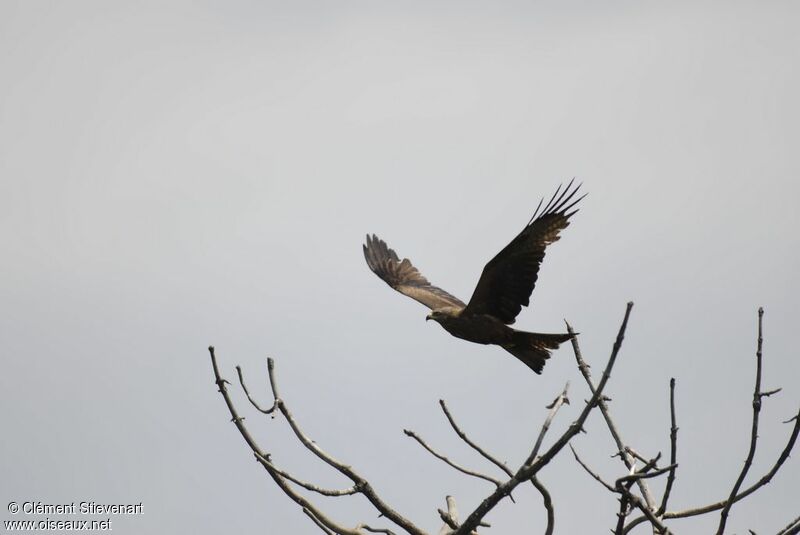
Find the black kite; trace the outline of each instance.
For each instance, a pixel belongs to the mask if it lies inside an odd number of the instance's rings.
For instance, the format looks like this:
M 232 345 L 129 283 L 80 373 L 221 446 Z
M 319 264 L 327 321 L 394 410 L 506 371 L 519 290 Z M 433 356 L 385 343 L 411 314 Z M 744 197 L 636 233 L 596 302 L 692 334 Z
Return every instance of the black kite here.
M 547 334 L 518 331 L 507 326 L 514 323 L 523 306 L 527 306 L 538 277 L 539 267 L 545 255 L 546 247 L 559 239 L 559 232 L 569 225 L 569 218 L 579 210 L 573 208 L 584 196 L 573 199 L 581 186 L 573 187 L 571 181 L 559 196 L 560 186 L 541 212 L 541 201 L 530 221 L 517 236 L 486 265 L 468 304 L 432 284 L 405 258 L 401 261 L 396 253 L 375 235 L 367 236 L 367 243 L 362 248 L 370 269 L 394 289 L 422 303 L 432 310 L 426 319 L 433 319 L 453 336 L 476 343 L 498 345 L 519 359 L 539 375 L 551 351 L 570 338 L 570 334 Z

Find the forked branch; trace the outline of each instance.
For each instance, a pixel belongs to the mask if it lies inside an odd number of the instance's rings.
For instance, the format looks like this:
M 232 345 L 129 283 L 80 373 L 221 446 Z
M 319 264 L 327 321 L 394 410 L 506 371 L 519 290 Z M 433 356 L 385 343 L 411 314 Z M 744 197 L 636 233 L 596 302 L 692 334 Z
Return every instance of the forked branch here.
M 629 452 L 614 421 L 611 416 L 610 410 L 605 398 L 601 397 L 598 402 L 599 407 L 611 435 L 615 443 L 621 459 L 628 470 L 635 470 L 635 461 Z M 589 367 L 583 359 L 578 340 L 571 326 L 565 322 L 569 333 L 573 335 L 571 341 L 574 353 L 578 367 L 590 390 L 594 393 L 595 388 Z M 637 484 L 649 508 L 655 509 L 655 500 L 645 480 L 638 480 Z
M 274 371 L 274 360 L 268 358 L 268 372 L 274 400 L 272 409 L 266 411 L 259 408 L 248 393 L 248 399 L 262 412 L 269 414 L 276 409 L 282 414 L 301 443 L 319 458 L 353 481 L 353 487 L 341 491 L 325 489 L 302 481 L 275 466 L 272 462 L 269 454 L 263 451 L 246 428 L 233 403 L 227 390 L 228 381 L 221 377 L 214 349 L 212 345 L 209 349 L 216 383 L 224 399 L 235 425 L 260 463 L 280 488 L 322 529 L 341 535 L 362 535 L 366 531 L 391 534 L 391 531 L 360 524 L 354 528 L 348 528 L 328 518 L 318 507 L 294 490 L 288 483 L 290 481 L 306 489 L 328 496 L 340 496 L 358 493 L 364 495 L 381 515 L 390 520 L 412 535 L 426 535 L 424 531 L 390 507 L 378 496 L 368 481 L 361 476 L 351 467 L 338 460 L 323 450 L 302 431 L 284 401 L 280 398 Z
M 442 410 L 451 426 L 458 436 L 468 445 L 490 462 L 502 470 L 507 476 L 511 477 L 515 474 L 507 465 L 499 460 L 476 443 L 463 431 L 456 421 L 443 399 L 439 401 Z M 554 531 L 555 519 L 555 512 L 552 498 L 547 488 L 535 475 L 531 480 L 532 484 L 541 495 L 546 513 L 546 522 L 545 535 L 552 535 Z M 548 408 L 552 410 L 556 402 Z M 513 496 L 509 496 L 513 502 Z

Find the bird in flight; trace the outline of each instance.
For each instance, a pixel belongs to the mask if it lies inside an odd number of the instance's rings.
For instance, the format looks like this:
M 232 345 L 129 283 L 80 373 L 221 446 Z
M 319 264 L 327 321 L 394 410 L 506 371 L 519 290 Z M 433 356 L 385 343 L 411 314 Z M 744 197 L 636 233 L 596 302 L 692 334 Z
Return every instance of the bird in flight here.
M 550 200 L 540 212 L 541 200 L 529 222 L 511 242 L 486 264 L 470 300 L 467 304 L 428 281 L 407 258 L 402 259 L 382 240 L 375 235 L 368 235 L 363 250 L 369 268 L 395 290 L 427 306 L 431 311 L 426 320 L 434 320 L 453 336 L 479 344 L 498 345 L 516 357 L 539 375 L 552 351 L 571 338 L 569 334 L 548 334 L 519 331 L 508 326 L 514 323 L 522 307 L 529 305 L 531 294 L 536 284 L 540 265 L 545 255 L 546 247 L 560 238 L 559 233 L 568 226 L 570 217 L 579 210 L 573 208 L 585 195 L 575 198 L 581 186 L 573 187 L 574 178 L 562 192 L 560 185 Z

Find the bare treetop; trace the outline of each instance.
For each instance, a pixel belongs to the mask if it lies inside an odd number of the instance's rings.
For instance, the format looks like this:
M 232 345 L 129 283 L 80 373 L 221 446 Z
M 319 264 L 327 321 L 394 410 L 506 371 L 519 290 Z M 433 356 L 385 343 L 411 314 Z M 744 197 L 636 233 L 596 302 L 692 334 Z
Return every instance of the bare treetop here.
M 763 309 L 759 309 L 755 383 L 750 445 L 744 465 L 724 499 L 714 503 L 682 510 L 669 510 L 669 501 L 674 492 L 678 469 L 677 447 L 678 431 L 675 403 L 676 380 L 669 380 L 669 463 L 661 466 L 661 452 L 649 457 L 640 453 L 623 439 L 619 427 L 612 417 L 605 389 L 621 350 L 633 304 L 629 302 L 600 381 L 595 385 L 571 326 L 567 325 L 578 369 L 591 394 L 577 417 L 561 435 L 545 446 L 550 425 L 563 406 L 568 403 L 569 382 L 549 406 L 549 412 L 527 457 L 514 469 L 471 439 L 458 422 L 444 400 L 440 400 L 440 407 L 453 430 L 461 440 L 496 469 L 497 474 L 486 473 L 456 461 L 430 444 L 412 429 L 403 431 L 434 457 L 464 475 L 492 486 L 493 490 L 462 519 L 454 495 L 445 496 L 446 509 L 435 509 L 442 524 L 437 535 L 475 535 L 491 527 L 484 519 L 505 497 L 514 500 L 512 493 L 521 484 L 528 482 L 541 494 L 544 517 L 540 531 L 546 535 L 554 534 L 556 518 L 555 499 L 539 477 L 539 472 L 569 445 L 576 462 L 607 491 L 619 497 L 619 510 L 608 515 L 612 533 L 622 535 L 630 533 L 639 525 L 649 524 L 653 534 L 673 534 L 675 530 L 668 521 L 720 512 L 717 535 L 725 533 L 730 512 L 737 502 L 764 488 L 788 459 L 800 433 L 800 411 L 785 422 L 793 425 L 785 446 L 770 470 L 755 482 L 743 488 L 756 452 L 760 411 L 765 398 L 778 393 L 781 389 L 761 390 Z M 274 463 L 269 454 L 258 445 L 248 430 L 229 396 L 226 380 L 221 377 L 214 348 L 209 347 L 215 379 L 235 425 L 257 460 L 277 485 L 323 533 L 342 535 L 364 535 L 368 533 L 427 535 L 426 531 L 385 501 L 365 477 L 349 464 L 344 463 L 324 450 L 304 432 L 279 394 L 274 361 L 268 358 L 268 374 L 273 403 L 266 409 L 254 400 L 245 384 L 242 370 L 236 367 L 240 384 L 254 409 L 266 415 L 281 414 L 301 444 L 323 462 L 350 480 L 351 486 L 337 489 L 326 488 L 299 478 Z M 583 431 L 584 422 L 596 408 L 600 410 L 624 467 L 623 472 L 613 481 L 606 481 L 582 459 L 570 440 Z M 350 527 L 329 517 L 319 506 L 301 493 L 300 489 L 309 493 L 330 497 L 362 495 L 377 512 L 379 526 L 374 523 L 356 522 Z M 660 499 L 655 496 L 647 482 L 658 477 L 667 477 Z M 800 518 L 794 518 L 777 535 L 794 535 L 800 534 Z M 580 504 L 567 507 L 573 511 Z

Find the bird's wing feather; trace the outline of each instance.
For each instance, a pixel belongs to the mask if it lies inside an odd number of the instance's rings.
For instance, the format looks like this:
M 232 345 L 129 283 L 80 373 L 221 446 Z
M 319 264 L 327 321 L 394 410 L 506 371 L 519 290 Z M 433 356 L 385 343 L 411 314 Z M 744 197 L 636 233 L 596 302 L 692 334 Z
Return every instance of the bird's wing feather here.
M 414 299 L 432 309 L 448 306 L 465 307 L 464 303 L 447 292 L 431 284 L 411 263 L 407 258 L 400 260 L 394 250 L 388 247 L 385 242 L 373 234 L 372 236 L 367 235 L 366 243 L 363 247 L 364 255 L 370 269 L 390 286 L 397 291 Z
M 494 316 L 507 324 L 513 324 L 523 305 L 528 307 L 531 294 L 536 284 L 540 265 L 545 255 L 545 247 L 559 239 L 559 232 L 569 225 L 569 219 L 577 210 L 570 211 L 584 196 L 573 199 L 581 186 L 573 187 L 573 179 L 559 196 L 560 186 L 540 214 L 541 201 L 530 221 L 518 235 L 486 265 L 470 300 L 463 314 L 486 314 Z

